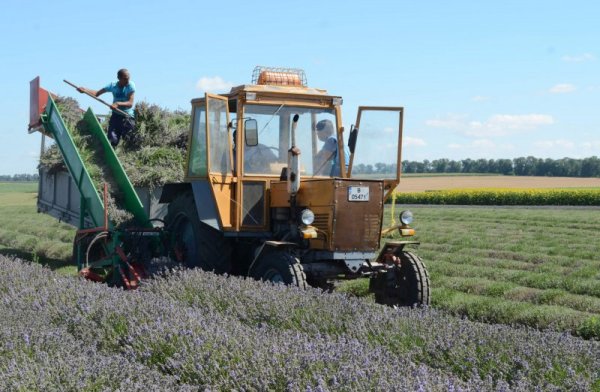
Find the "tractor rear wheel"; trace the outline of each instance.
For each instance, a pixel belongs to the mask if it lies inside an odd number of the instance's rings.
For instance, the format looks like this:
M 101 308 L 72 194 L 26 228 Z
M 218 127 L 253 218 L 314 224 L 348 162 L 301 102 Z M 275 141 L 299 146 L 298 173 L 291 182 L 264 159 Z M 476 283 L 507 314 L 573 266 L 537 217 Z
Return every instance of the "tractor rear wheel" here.
M 252 269 L 251 274 L 254 278 L 274 283 L 282 283 L 287 285 L 299 287 L 303 289 L 307 289 L 306 276 L 302 266 L 298 259 L 286 252 L 278 251 L 272 251 L 261 256 L 257 261 L 257 265 Z
M 218 273 L 228 273 L 231 269 L 232 243 L 224 237 L 222 233 L 200 221 L 192 192 L 188 192 L 182 194 L 169 204 L 167 214 L 165 218 L 166 226 L 172 233 L 174 250 L 186 267 L 197 268 Z
M 425 265 L 419 257 L 409 252 L 402 252 L 398 255 L 400 258 L 400 266 L 396 266 L 383 273 L 371 278 L 370 283 L 370 291 L 374 292 L 376 302 L 382 304 L 390 306 L 425 306 L 430 304 L 430 298 L 429 277 Z

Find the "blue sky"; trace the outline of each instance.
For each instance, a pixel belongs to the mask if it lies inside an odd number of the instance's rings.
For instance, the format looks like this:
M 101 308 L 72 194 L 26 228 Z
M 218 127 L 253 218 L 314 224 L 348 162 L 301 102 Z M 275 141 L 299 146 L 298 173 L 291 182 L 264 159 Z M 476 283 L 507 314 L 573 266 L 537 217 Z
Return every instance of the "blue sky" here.
M 91 106 L 100 114 L 107 111 L 62 83 L 63 78 L 96 89 L 115 79 L 116 69 L 128 67 L 138 90 L 136 97 L 165 107 L 188 109 L 190 100 L 208 90 L 224 92 L 232 85 L 249 83 L 255 65 L 300 67 L 306 71 L 308 84 L 344 97 L 344 126 L 354 123 L 357 105 L 404 106 L 406 113 L 403 158 L 414 160 L 445 158 L 510 158 L 530 155 L 555 158 L 600 155 L 600 22 L 600 3 L 589 1 L 301 1 L 234 1 L 212 2 L 186 1 L 15 1 L 5 0 L 0 15 L 0 86 L 0 174 L 35 173 L 41 137 L 27 134 L 30 80 L 39 75 L 45 88 L 59 94 L 76 96 L 84 107 Z

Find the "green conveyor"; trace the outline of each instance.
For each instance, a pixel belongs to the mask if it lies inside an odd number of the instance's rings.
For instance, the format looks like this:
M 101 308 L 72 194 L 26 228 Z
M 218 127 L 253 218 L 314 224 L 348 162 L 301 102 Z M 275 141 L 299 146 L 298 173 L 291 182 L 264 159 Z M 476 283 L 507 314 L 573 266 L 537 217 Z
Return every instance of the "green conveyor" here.
M 45 110 L 41 117 L 43 126 L 47 132 L 53 136 L 60 150 L 68 170 L 80 192 L 82 201 L 80 223 L 80 228 L 83 229 L 84 215 L 88 215 L 96 227 L 104 226 L 104 205 L 99 192 L 91 178 L 85 164 L 69 130 L 66 126 L 53 99 L 49 96 Z M 108 169 L 118 189 L 112 189 L 111 193 L 120 193 L 123 197 L 124 208 L 132 214 L 140 227 L 152 227 L 142 204 L 101 126 L 90 107 L 83 117 L 92 136 L 98 139 L 103 149 L 96 153 L 102 153 Z M 114 230 L 114 225 L 109 219 L 109 228 Z

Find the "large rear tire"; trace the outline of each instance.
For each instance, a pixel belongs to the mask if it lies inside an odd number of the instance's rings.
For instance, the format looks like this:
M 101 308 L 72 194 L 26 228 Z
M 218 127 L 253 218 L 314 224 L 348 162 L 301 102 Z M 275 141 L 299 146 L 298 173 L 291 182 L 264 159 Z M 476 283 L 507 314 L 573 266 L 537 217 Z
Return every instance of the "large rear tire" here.
M 250 272 L 253 277 L 257 279 L 274 283 L 280 283 L 305 289 L 307 288 L 306 277 L 302 266 L 298 259 L 286 252 L 278 251 L 271 251 L 261 256 L 257 263 Z
M 174 201 L 169 204 L 167 214 L 165 218 L 166 227 L 170 230 L 173 236 L 173 247 L 185 266 L 192 268 L 200 268 L 207 271 L 213 271 L 220 274 L 230 272 L 231 266 L 232 245 L 230 241 L 224 237 L 222 233 L 200 221 L 192 192 L 188 191 L 178 196 Z
M 399 254 L 400 260 L 400 266 L 391 268 L 386 272 L 380 273 L 376 276 L 371 278 L 370 283 L 370 291 L 374 292 L 376 302 L 382 304 L 390 306 L 426 306 L 430 304 L 430 299 L 429 276 L 425 266 L 421 259 L 417 256 L 409 252 L 402 252 Z

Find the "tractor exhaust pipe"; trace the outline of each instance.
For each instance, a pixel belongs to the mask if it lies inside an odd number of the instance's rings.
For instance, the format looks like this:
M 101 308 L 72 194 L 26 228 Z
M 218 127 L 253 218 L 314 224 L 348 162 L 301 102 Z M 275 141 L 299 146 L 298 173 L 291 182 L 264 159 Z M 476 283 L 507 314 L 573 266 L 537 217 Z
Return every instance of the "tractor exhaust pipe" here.
M 296 145 L 296 132 L 297 124 L 299 119 L 299 115 L 295 114 L 293 118 L 292 126 L 291 131 L 291 139 L 292 145 L 288 152 L 288 164 L 287 187 L 288 192 L 294 199 L 300 187 L 300 161 L 299 157 L 300 153 L 300 149 Z
M 300 153 L 300 149 L 296 145 L 296 131 L 299 115 L 294 114 L 291 130 L 291 147 L 288 151 L 288 157 L 287 188 L 290 198 L 291 221 L 295 223 L 296 217 L 296 195 L 300 186 L 300 161 L 299 157 Z

